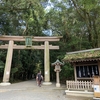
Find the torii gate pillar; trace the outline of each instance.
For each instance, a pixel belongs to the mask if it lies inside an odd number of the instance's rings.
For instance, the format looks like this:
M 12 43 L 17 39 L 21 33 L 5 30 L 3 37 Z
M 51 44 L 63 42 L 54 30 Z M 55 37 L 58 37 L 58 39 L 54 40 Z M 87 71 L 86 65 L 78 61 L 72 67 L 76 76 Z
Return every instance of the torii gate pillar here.
M 42 84 L 46 85 L 48 85 L 52 84 L 50 81 L 50 65 L 49 60 L 50 62 L 49 57 L 49 42 L 47 41 L 45 41 L 45 45 L 44 54 L 44 66 L 45 64 L 44 69 L 45 70 L 44 73 L 45 77 L 44 81 L 46 81 Z
M 13 51 L 13 47 L 14 41 L 9 41 L 8 51 L 7 54 L 5 67 L 3 81 L 4 82 L 0 84 L 5 86 L 6 85 L 10 85 L 9 80 L 11 67 L 12 59 Z

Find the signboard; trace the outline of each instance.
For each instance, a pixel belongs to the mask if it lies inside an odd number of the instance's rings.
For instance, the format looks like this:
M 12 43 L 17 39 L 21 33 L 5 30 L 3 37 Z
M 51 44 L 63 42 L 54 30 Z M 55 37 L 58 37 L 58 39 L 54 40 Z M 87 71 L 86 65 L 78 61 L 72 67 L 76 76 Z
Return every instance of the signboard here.
M 25 37 L 25 45 L 28 46 L 32 46 L 32 37 L 30 35 L 29 37 Z

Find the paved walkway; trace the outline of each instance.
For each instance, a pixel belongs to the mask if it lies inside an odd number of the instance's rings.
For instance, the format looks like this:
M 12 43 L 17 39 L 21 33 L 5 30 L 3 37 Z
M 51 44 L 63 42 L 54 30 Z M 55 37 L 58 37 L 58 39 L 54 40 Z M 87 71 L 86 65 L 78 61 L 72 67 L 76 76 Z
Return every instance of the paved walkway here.
M 93 100 L 90 98 L 74 97 L 66 96 L 64 90 L 65 92 L 66 88 L 64 85 L 60 85 L 62 86 L 60 88 L 56 88 L 55 85 L 55 83 L 51 84 L 53 85 L 46 86 L 42 85 L 43 86 L 39 87 L 36 85 L 36 81 L 35 80 L 31 80 L 29 81 L 21 82 L 12 84 L 8 86 L 0 86 L 0 100 Z

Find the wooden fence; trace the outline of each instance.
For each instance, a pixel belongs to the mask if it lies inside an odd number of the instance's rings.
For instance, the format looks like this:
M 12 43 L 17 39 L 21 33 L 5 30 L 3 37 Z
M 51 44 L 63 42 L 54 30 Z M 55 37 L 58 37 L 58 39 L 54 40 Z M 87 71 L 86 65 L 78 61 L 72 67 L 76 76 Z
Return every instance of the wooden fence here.
M 84 90 L 92 90 L 92 86 L 93 82 L 91 81 L 66 81 L 66 83 L 67 89 L 71 89 Z

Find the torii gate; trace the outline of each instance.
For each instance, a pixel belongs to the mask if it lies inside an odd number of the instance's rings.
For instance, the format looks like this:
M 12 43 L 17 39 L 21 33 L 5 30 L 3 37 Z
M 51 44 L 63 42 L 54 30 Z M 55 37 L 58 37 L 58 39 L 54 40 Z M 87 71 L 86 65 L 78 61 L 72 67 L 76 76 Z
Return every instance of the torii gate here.
M 6 60 L 5 68 L 3 78 L 3 83 L 2 81 L 1 85 L 8 85 L 10 84 L 9 79 L 10 75 L 11 65 L 12 61 L 13 49 L 44 49 L 44 71 L 45 69 L 44 74 L 45 79 L 44 82 L 45 80 L 44 84 L 47 85 L 52 84 L 50 81 L 50 71 L 49 56 L 49 49 L 59 49 L 59 46 L 55 46 L 49 45 L 49 42 L 55 41 L 59 41 L 61 39 L 59 38 L 63 38 L 61 36 L 59 37 L 45 37 L 47 36 L 43 37 L 35 36 L 36 37 L 32 36 L 7 36 L 3 35 L 1 36 L 0 37 L 0 41 L 9 41 L 9 44 L 1 45 L 0 44 L 0 49 L 8 49 Z M 44 42 L 44 45 L 36 46 L 35 44 L 33 47 L 32 42 L 33 41 L 40 42 Z M 14 41 L 18 41 L 22 42 L 20 41 L 25 41 L 26 45 L 18 45 L 14 44 Z

